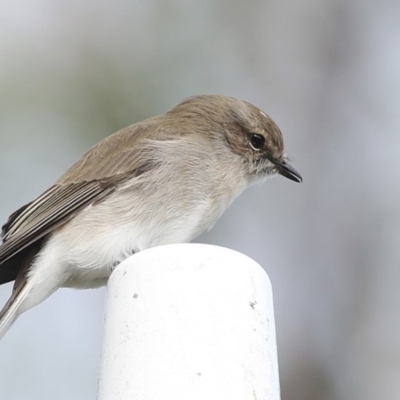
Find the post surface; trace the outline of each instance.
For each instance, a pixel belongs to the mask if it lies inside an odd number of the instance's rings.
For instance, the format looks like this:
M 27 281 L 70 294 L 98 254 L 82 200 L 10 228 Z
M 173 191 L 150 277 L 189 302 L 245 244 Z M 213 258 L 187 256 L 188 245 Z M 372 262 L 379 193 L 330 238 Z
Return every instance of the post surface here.
M 117 267 L 110 278 L 107 289 L 107 302 L 99 385 L 98 400 L 280 400 L 274 317 L 271 286 L 267 274 L 255 261 L 240 253 L 221 247 L 199 244 L 178 244 L 153 248 L 131 256 Z

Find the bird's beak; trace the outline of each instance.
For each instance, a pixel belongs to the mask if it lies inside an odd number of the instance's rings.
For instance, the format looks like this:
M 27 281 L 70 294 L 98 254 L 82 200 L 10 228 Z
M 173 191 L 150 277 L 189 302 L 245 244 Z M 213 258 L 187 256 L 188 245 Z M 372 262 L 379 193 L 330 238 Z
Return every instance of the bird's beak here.
M 299 183 L 303 181 L 302 176 L 296 171 L 297 170 L 285 161 L 277 162 L 275 161 L 274 163 L 277 169 L 279 174 L 289 179 Z

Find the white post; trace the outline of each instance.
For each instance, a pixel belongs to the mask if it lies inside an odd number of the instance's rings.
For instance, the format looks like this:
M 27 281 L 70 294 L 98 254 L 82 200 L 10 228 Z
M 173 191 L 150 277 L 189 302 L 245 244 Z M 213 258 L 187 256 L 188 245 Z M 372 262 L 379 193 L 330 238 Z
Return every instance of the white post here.
M 106 315 L 98 395 L 99 400 L 280 400 L 275 329 L 271 286 L 267 274 L 255 261 L 238 252 L 217 246 L 197 244 L 178 244 L 153 248 L 133 255 L 118 266 L 113 273 L 108 284 Z

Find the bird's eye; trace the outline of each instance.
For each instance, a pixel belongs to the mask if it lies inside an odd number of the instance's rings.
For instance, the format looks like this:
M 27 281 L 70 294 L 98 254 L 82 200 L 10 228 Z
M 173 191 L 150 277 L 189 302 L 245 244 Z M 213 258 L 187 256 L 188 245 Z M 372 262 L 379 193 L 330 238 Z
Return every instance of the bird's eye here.
M 255 149 L 260 149 L 264 146 L 265 140 L 264 136 L 263 136 L 259 134 L 252 134 L 251 138 L 250 139 L 251 146 Z

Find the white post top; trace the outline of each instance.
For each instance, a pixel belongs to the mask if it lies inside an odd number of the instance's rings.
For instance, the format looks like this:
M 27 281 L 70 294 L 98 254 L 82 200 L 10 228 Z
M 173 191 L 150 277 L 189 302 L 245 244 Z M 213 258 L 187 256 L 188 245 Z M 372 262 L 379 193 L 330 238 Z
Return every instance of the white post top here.
M 249 257 L 235 251 L 220 247 L 200 244 L 176 244 L 149 249 L 133 255 L 119 265 L 112 274 L 108 284 L 106 317 L 98 395 L 98 400 L 280 400 L 279 384 L 272 291 L 269 279 L 262 267 Z

